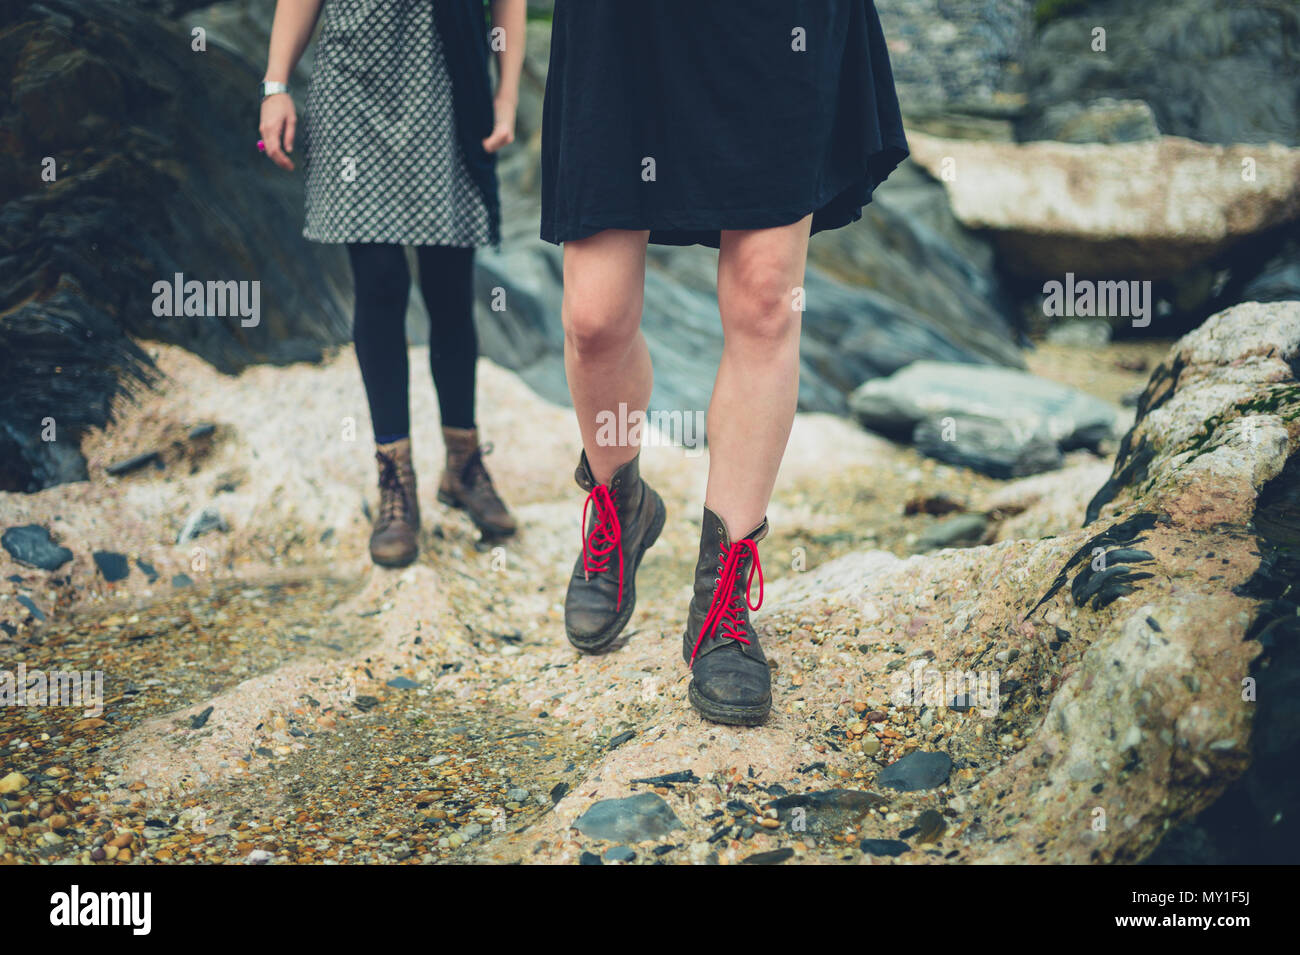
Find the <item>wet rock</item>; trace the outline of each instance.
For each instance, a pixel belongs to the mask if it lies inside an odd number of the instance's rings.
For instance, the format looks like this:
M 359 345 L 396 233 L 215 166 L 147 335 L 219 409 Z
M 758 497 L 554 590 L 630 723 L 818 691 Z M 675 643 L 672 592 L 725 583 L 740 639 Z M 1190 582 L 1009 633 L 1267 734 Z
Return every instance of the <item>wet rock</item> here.
M 916 791 L 936 788 L 945 784 L 948 780 L 952 767 L 952 759 L 945 753 L 920 751 L 907 754 L 881 771 L 876 779 L 877 785 L 903 791 Z
M 589 807 L 574 823 L 574 827 L 588 837 L 620 842 L 637 842 L 660 838 L 679 828 L 684 828 L 670 807 L 656 793 L 643 793 L 631 797 L 601 800 Z
M 39 525 L 32 524 L 8 528 L 0 537 L 0 543 L 15 561 L 39 569 L 53 571 L 62 566 L 73 558 L 72 550 L 54 544 L 47 529 Z
M 626 846 L 612 846 L 603 853 L 603 860 L 607 862 L 632 862 L 636 857 L 635 851 Z

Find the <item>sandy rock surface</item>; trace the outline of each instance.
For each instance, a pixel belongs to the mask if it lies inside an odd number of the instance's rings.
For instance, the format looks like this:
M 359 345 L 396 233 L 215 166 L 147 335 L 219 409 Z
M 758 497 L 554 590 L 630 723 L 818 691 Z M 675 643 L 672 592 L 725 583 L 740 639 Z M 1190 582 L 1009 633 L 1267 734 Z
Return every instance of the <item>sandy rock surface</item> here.
M 371 478 L 361 386 L 346 351 L 322 365 L 257 369 L 229 379 L 174 348 L 157 349 L 167 380 L 85 444 L 92 481 L 3 499 L 7 524 L 43 524 L 75 558 L 52 574 L 3 559 L 6 610 L 22 593 L 47 612 L 9 636 L 7 656 L 30 667 L 103 669 L 107 706 L 96 718 L 56 707 L 9 711 L 0 727 L 1 777 L 16 771 L 0 855 L 93 861 L 623 861 L 1134 861 L 1154 849 L 1172 818 L 1196 813 L 1248 767 L 1253 714 L 1241 685 L 1261 647 L 1249 634 L 1261 601 L 1236 592 L 1260 567 L 1251 509 L 1300 446 L 1294 410 L 1300 317 L 1294 306 L 1241 306 L 1180 341 L 1155 370 L 1113 467 L 1080 451 L 1061 471 L 1007 483 L 947 468 L 829 415 L 800 415 L 770 513 L 775 531 L 764 544 L 765 604 L 755 618 L 773 666 L 775 707 L 766 727 L 742 730 L 703 723 L 688 706 L 679 645 L 708 457 L 665 446 L 646 450 L 643 471 L 668 502 L 669 522 L 638 577 L 639 605 L 622 645 L 604 656 L 579 656 L 562 637 L 563 586 L 578 550 L 582 493 L 570 481 L 578 439 L 569 411 L 538 400 L 512 374 L 483 363 L 484 434 L 498 446 L 488 463 L 525 529 L 503 544 L 482 543 L 462 515 L 430 503 L 418 563 L 401 571 L 372 569 L 365 558 Z M 417 349 L 412 358 L 416 465 L 428 500 L 440 465 L 433 396 Z M 991 543 L 915 554 L 918 533 L 952 510 L 987 515 Z M 596 805 L 649 792 L 664 803 L 603 804 L 582 825 L 614 819 L 621 845 L 574 827 Z M 126 580 L 106 582 L 87 553 L 112 547 L 132 558 Z M 199 508 L 215 507 L 226 526 L 177 545 L 184 521 Z M 157 446 L 165 464 L 110 479 L 104 466 Z M 206 446 L 185 437 L 200 422 L 216 425 Z M 885 769 L 918 788 L 894 788 Z

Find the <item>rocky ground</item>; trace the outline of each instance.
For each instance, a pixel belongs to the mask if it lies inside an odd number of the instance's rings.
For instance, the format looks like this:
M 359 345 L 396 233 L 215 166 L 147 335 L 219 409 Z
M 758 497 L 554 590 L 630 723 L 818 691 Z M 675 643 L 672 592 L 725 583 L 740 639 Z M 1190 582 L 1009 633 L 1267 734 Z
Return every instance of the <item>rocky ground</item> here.
M 577 655 L 562 637 L 562 585 L 577 549 L 581 493 L 570 483 L 576 439 L 570 412 L 537 399 L 511 372 L 483 363 L 484 431 L 499 446 L 489 461 L 525 530 L 501 547 L 480 542 L 465 518 L 432 502 L 439 450 L 432 423 L 415 447 L 428 512 L 419 563 L 403 571 L 374 570 L 364 559 L 370 479 L 363 398 L 352 357 L 223 377 L 183 350 L 151 345 L 164 383 L 121 407 L 117 424 L 82 443 L 92 480 L 1 499 L 5 528 L 39 525 L 70 553 L 55 571 L 34 568 L 33 537 L 0 552 L 5 668 L 103 671 L 105 708 L 8 707 L 0 721 L 0 858 L 10 862 L 349 861 L 1134 861 L 1152 851 L 1171 822 L 1200 811 L 1250 764 L 1251 708 L 1240 699 L 1263 603 L 1240 586 L 1259 576 L 1261 544 L 1249 518 L 1296 448 L 1295 375 L 1300 319 L 1293 306 L 1242 306 L 1174 347 L 1116 346 L 1090 352 L 1048 345 L 1029 363 L 1115 399 L 1150 379 L 1116 466 L 1080 450 L 1059 470 L 1007 483 L 940 464 L 828 415 L 800 415 L 770 514 L 775 533 L 762 547 L 767 590 L 757 621 L 774 668 L 775 709 L 766 727 L 747 731 L 702 723 L 685 702 L 686 672 L 676 652 L 707 459 L 671 447 L 648 449 L 644 469 L 669 504 L 669 525 L 640 572 L 640 605 L 621 647 L 599 658 Z M 437 419 L 419 355 L 412 360 L 415 421 Z M 158 456 L 115 478 L 106 470 L 148 450 Z

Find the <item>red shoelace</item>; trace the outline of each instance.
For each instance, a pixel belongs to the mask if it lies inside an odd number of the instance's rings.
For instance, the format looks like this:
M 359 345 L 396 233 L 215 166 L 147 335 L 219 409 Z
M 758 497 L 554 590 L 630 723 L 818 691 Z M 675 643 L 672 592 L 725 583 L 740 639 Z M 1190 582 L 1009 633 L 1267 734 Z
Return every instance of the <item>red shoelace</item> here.
M 719 545 L 724 558 L 712 601 L 689 662 L 692 667 L 699 649 L 706 637 L 727 637 L 745 644 L 751 643 L 744 635 L 744 625 L 740 618 L 742 611 L 742 596 L 736 587 L 742 561 L 748 552 L 752 559 L 743 597 L 744 604 L 752 611 L 760 609 L 763 597 L 763 576 L 755 542 L 749 538 L 733 543 L 729 549 L 724 545 Z M 759 576 L 760 591 L 757 604 L 750 602 L 750 593 L 755 572 Z
M 624 566 L 621 538 L 621 525 L 614 505 L 613 496 L 608 486 L 601 484 L 594 487 L 587 497 L 582 515 L 584 572 L 588 579 L 592 573 L 600 573 L 609 569 L 610 554 L 617 548 L 619 565 L 618 576 L 618 596 L 616 608 L 621 607 Z M 595 520 L 590 533 L 586 533 L 588 508 L 593 502 L 595 506 Z

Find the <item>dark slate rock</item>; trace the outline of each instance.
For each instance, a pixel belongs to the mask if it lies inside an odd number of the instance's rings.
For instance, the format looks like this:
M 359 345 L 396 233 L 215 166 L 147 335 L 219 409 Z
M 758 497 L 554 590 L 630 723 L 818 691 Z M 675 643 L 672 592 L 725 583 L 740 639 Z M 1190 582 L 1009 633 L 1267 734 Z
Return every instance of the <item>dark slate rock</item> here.
M 937 810 L 927 809 L 920 814 L 916 821 L 916 830 L 917 840 L 922 843 L 934 843 L 940 840 L 947 827 L 945 819 Z
M 936 752 L 914 752 L 906 755 L 880 772 L 876 780 L 878 785 L 902 791 L 915 791 L 935 788 L 942 785 L 948 780 L 952 767 L 952 760 L 946 753 Z
M 388 681 L 386 685 L 391 688 L 402 689 L 411 689 L 416 688 L 420 685 L 415 681 L 403 676 L 399 676 Z
M 741 864 L 762 865 L 771 865 L 780 864 L 794 856 L 794 849 L 786 847 L 775 850 L 758 853 L 748 856 L 741 860 Z
M 683 826 L 666 802 L 655 793 L 643 793 L 631 797 L 601 800 L 594 804 L 574 822 L 574 827 L 589 837 L 621 842 L 638 842 L 662 837 Z
M 26 608 L 37 621 L 44 621 L 47 615 L 26 595 L 20 593 L 17 597 L 18 602 Z
M 868 839 L 861 840 L 860 849 L 866 854 L 878 856 L 895 857 L 909 851 L 910 847 L 906 842 L 889 839 Z
M 111 476 L 118 477 L 126 475 L 152 464 L 160 468 L 164 465 L 159 453 L 155 451 L 148 451 L 108 465 L 104 470 Z
M 213 530 L 224 532 L 229 529 L 227 524 L 215 507 L 204 507 L 191 515 L 178 535 L 177 544 L 183 544 Z
M 631 783 L 645 784 L 655 786 L 671 786 L 675 784 L 698 783 L 699 779 L 691 769 L 645 778 L 632 780 Z
M 801 820 L 809 833 L 831 832 L 859 822 L 869 812 L 876 808 L 887 804 L 888 800 L 876 793 L 854 790 L 834 789 L 825 791 L 797 794 L 785 796 L 768 803 L 765 808 L 776 810 L 780 820 L 788 826 L 796 820 Z
M 604 861 L 611 862 L 632 862 L 636 857 L 636 853 L 631 848 L 621 845 L 608 848 L 603 856 Z
M 47 529 L 40 525 L 31 524 L 8 528 L 0 537 L 0 543 L 15 561 L 36 568 L 51 571 L 56 570 L 73 558 L 73 553 L 68 549 L 54 544 Z
M 92 555 L 94 561 L 104 579 L 109 582 L 115 582 L 126 578 L 130 572 L 130 568 L 127 557 L 121 553 L 109 551 L 95 551 Z
M 137 558 L 136 563 L 137 567 L 145 574 L 149 583 L 153 583 L 158 579 L 159 575 L 155 567 L 142 559 Z
M 172 586 L 177 588 L 191 586 L 193 585 L 193 581 L 187 574 L 179 573 L 174 575 L 171 582 Z

